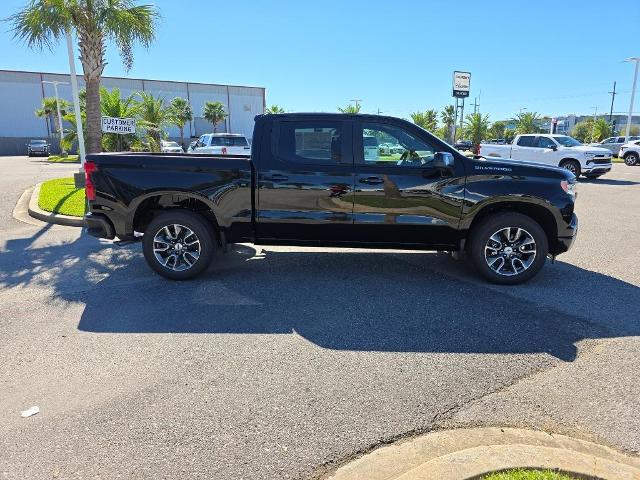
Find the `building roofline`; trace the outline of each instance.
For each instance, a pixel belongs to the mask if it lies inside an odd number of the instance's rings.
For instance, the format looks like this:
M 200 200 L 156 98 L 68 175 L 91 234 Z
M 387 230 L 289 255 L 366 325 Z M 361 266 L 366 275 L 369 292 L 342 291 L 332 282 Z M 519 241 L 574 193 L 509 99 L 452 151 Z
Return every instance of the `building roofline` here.
M 151 79 L 128 77 L 106 76 L 102 76 L 103 79 L 109 79 L 126 80 L 158 82 L 183 84 L 228 87 L 251 88 L 260 89 L 266 92 L 266 87 L 263 87 L 244 85 L 220 84 L 216 83 L 194 82 L 190 81 L 168 80 Z M 4 72 L 11 73 L 23 73 L 41 75 L 53 75 L 70 76 L 70 73 L 46 72 L 19 70 L 14 70 L 0 69 L 0 73 Z M 83 77 L 83 74 L 77 74 L 76 77 Z

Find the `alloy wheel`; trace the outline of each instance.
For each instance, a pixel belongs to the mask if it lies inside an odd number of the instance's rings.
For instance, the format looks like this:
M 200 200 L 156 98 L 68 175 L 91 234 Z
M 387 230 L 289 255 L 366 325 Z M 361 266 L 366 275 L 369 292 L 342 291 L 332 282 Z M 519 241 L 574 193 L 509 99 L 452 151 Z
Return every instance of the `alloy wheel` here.
M 164 267 L 170 270 L 178 272 L 190 269 L 199 259 L 201 252 L 200 240 L 192 229 L 180 224 L 168 224 L 159 229 L 155 235 L 153 241 L 153 252 L 156 260 Z
M 625 157 L 625 164 L 629 166 L 633 166 L 637 163 L 638 159 L 638 157 L 634 154 L 630 154 Z
M 504 227 L 492 234 L 486 242 L 484 252 L 485 260 L 488 266 L 496 273 L 503 276 L 512 276 L 520 274 L 528 269 L 533 263 L 536 257 L 536 243 L 534 238 L 529 232 L 522 228 L 518 227 Z

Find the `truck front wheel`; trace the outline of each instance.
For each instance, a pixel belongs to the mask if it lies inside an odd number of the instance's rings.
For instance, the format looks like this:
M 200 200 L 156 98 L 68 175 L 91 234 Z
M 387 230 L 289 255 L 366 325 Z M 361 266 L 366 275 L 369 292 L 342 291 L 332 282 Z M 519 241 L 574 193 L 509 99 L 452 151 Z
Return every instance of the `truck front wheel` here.
M 560 167 L 568 170 L 574 174 L 576 178 L 580 177 L 581 173 L 581 167 L 579 162 L 575 160 L 562 160 L 559 165 Z
M 510 285 L 522 283 L 530 279 L 537 274 L 544 264 L 548 253 L 548 239 L 543 229 L 538 223 L 528 216 L 513 212 L 506 212 L 492 215 L 482 220 L 473 229 L 470 236 L 469 247 L 470 259 L 480 274 L 493 283 Z
M 152 269 L 164 277 L 174 280 L 187 280 L 195 277 L 204 271 L 212 261 L 216 248 L 215 235 L 211 226 L 202 216 L 190 211 L 172 210 L 161 214 L 152 220 L 145 231 L 143 239 L 143 251 L 146 261 Z

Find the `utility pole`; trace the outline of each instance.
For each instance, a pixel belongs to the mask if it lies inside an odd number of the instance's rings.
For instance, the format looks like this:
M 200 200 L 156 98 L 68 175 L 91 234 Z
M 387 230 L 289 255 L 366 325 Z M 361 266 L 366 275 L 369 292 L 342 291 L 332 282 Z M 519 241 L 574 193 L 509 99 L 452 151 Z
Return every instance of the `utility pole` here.
M 62 140 L 63 131 L 59 97 L 58 92 L 58 88 L 57 88 L 59 84 L 66 85 L 70 84 L 68 82 L 56 81 L 42 81 L 43 84 L 52 84 L 54 87 L 55 96 L 56 100 L 57 115 L 58 119 L 58 132 L 60 136 L 60 140 Z
M 611 105 L 610 109 L 609 118 L 609 123 L 611 123 L 612 117 L 612 113 L 614 105 L 614 101 L 616 94 L 616 81 L 614 81 L 613 86 L 613 91 L 607 92 L 612 95 Z
M 594 110 L 593 120 L 591 136 L 591 141 L 594 141 L 595 125 L 597 115 L 597 111 L 598 107 L 596 105 L 595 107 L 591 107 L 595 109 Z
M 79 174 L 76 178 L 76 185 L 80 187 L 84 185 L 85 144 L 84 141 L 84 135 L 80 109 L 79 94 L 75 65 L 72 40 L 70 31 L 67 29 L 65 33 L 68 53 L 73 101 L 76 121 L 76 126 L 78 143 L 78 147 L 81 165 Z
M 633 111 L 637 81 L 639 65 L 640 65 L 640 57 L 632 57 L 626 60 L 628 62 L 635 62 L 635 70 L 633 83 L 630 104 L 627 120 L 625 139 L 625 143 L 629 141 L 630 131 Z
M 352 99 L 349 101 L 354 102 L 355 102 L 356 108 L 358 108 L 359 107 L 361 102 L 362 102 L 362 99 Z
M 377 109 L 377 115 L 380 116 L 382 112 L 383 114 L 384 112 L 379 109 L 379 106 Z
M 480 105 L 478 101 L 478 97 L 474 97 L 474 101 L 473 105 L 474 109 L 474 114 L 477 113 L 479 105 Z

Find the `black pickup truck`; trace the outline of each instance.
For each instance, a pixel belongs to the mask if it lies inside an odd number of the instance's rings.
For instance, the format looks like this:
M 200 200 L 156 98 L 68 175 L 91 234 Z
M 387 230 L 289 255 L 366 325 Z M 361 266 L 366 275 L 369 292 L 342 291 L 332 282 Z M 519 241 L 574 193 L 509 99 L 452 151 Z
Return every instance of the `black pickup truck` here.
M 217 252 L 226 250 L 228 243 L 234 243 L 420 249 L 466 253 L 479 272 L 492 283 L 513 284 L 528 280 L 540 270 L 547 258 L 569 250 L 578 229 L 574 208 L 576 179 L 568 170 L 523 162 L 467 157 L 413 123 L 391 117 L 342 114 L 283 114 L 256 116 L 251 156 L 124 153 L 88 155 L 86 165 L 86 194 L 90 205 L 84 221 L 89 233 L 102 238 L 127 240 L 142 239 L 144 255 L 151 268 L 169 279 L 182 280 L 196 276 L 205 270 Z

